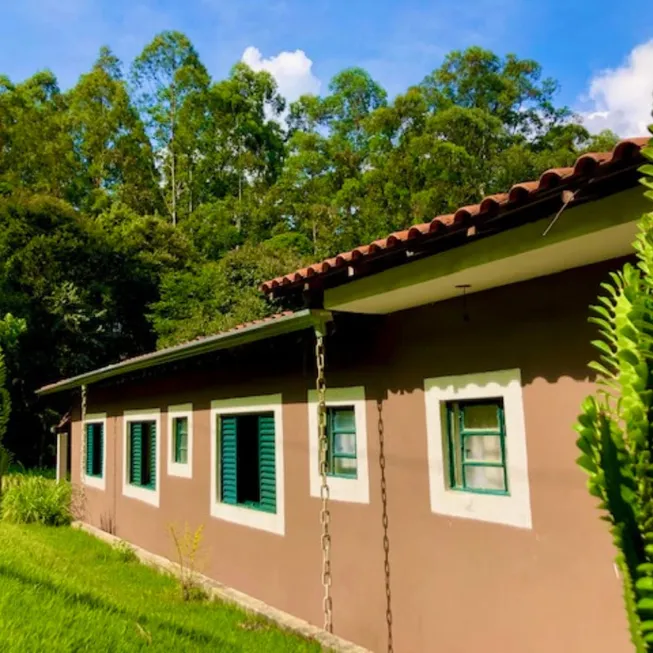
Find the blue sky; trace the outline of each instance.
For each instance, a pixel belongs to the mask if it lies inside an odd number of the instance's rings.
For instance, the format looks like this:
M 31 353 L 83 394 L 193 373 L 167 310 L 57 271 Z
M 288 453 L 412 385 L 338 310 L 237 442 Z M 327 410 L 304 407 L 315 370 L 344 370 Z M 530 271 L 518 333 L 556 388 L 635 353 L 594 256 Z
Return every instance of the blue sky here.
M 610 126 L 623 133 L 640 129 L 649 117 L 643 107 L 653 90 L 653 13 L 645 0 L 402 0 L 114 0 L 1 0 L 4 5 L 0 25 L 0 71 L 17 81 L 45 67 L 55 71 L 63 88 L 73 85 L 79 74 L 89 69 L 101 45 L 107 44 L 127 64 L 157 32 L 167 29 L 179 29 L 189 35 L 214 78 L 222 78 L 249 47 L 248 62 L 275 73 L 283 91 L 290 97 L 304 91 L 326 90 L 329 78 L 344 66 L 365 66 L 394 96 L 439 65 L 447 51 L 478 44 L 502 54 L 511 52 L 540 61 L 546 74 L 557 78 L 562 86 L 560 100 L 585 113 L 593 129 Z

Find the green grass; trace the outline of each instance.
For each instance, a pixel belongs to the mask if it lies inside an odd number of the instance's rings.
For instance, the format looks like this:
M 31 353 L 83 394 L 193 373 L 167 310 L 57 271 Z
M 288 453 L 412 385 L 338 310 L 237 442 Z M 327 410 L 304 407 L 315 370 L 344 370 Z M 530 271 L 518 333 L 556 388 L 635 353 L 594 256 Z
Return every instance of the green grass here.
M 280 630 L 266 621 L 249 615 L 233 606 L 218 601 L 182 602 L 176 580 L 127 558 L 112 547 L 81 531 L 68 527 L 54 528 L 36 524 L 17 525 L 0 522 L 0 651 L 7 653 L 99 651 L 103 652 L 162 651 L 206 651 L 228 653 L 259 651 L 293 653 L 321 651 L 320 645 Z

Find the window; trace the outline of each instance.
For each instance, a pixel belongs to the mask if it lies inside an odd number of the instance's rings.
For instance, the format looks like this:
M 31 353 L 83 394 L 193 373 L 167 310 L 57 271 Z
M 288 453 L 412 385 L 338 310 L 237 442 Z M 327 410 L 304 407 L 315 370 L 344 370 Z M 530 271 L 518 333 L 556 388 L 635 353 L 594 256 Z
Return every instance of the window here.
M 129 484 L 153 490 L 156 486 L 156 423 L 152 421 L 131 421 L 130 425 L 129 442 Z
M 169 406 L 167 414 L 167 445 L 168 449 L 167 460 L 167 471 L 169 475 L 188 478 L 192 477 L 193 424 L 193 408 L 192 403 L 181 405 Z
M 123 495 L 158 507 L 160 490 L 159 476 L 160 464 L 160 449 L 158 438 L 160 431 L 160 409 L 155 409 L 146 410 L 128 411 L 124 412 L 123 433 L 123 452 L 124 460 L 123 483 Z
M 447 414 L 449 473 L 449 484 L 451 488 L 472 492 L 484 492 L 504 494 L 508 493 L 505 442 L 505 427 L 503 403 L 502 398 L 478 401 L 446 402 L 445 407 Z
M 269 512 L 276 512 L 275 430 L 273 412 L 264 414 L 226 415 L 220 418 L 221 459 L 220 464 L 220 500 L 225 503 L 244 506 Z
M 327 459 L 328 475 L 333 476 L 339 476 L 347 478 L 357 478 L 356 436 L 355 411 L 353 406 L 346 407 L 331 407 L 327 409 L 327 432 L 328 438 Z
M 369 503 L 369 478 L 367 454 L 367 433 L 365 388 L 361 386 L 342 388 L 327 388 L 326 393 L 327 417 L 327 470 L 330 498 L 336 501 L 359 503 Z M 310 493 L 312 497 L 320 498 L 321 477 L 320 462 L 320 446 L 318 428 L 318 399 L 316 391 L 310 390 L 307 405 L 308 411 L 309 465 Z
M 106 414 L 87 414 L 83 425 L 82 434 L 85 453 L 81 460 L 83 483 L 88 486 L 105 491 L 106 463 Z
M 280 535 L 285 534 L 283 459 L 282 395 L 268 395 L 211 401 L 211 515 L 216 518 Z
M 103 477 L 104 441 L 104 425 L 100 422 L 95 423 L 86 423 L 86 472 L 87 476 L 98 477 Z
M 428 466 L 431 512 L 445 516 L 477 520 L 530 529 L 532 525 L 525 424 L 521 375 L 519 368 L 497 371 L 424 379 L 427 437 Z
M 173 459 L 175 463 L 187 465 L 188 459 L 188 418 L 184 416 L 173 418 L 173 436 L 174 442 Z

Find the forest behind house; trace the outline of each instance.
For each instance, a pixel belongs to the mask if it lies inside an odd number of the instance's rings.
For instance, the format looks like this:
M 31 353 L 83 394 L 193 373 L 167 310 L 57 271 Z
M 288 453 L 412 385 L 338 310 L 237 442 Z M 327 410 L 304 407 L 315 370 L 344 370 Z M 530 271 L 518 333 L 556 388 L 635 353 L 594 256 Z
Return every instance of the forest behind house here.
M 288 106 L 270 75 L 237 62 L 227 79 L 213 80 L 185 35 L 168 31 L 157 36 L 129 66 L 124 66 L 108 48 L 102 48 L 95 64 L 71 89 L 62 92 L 53 73 L 44 70 L 19 83 L 0 75 L 0 346 L 4 351 L 13 409 L 5 444 L 24 465 L 50 464 L 55 447 L 51 429 L 61 414 L 33 394 L 38 386 L 154 349 L 215 332 L 280 309 L 257 291 L 260 282 L 463 206 L 537 176 L 546 168 L 570 165 L 582 152 L 609 150 L 617 140 L 612 132 L 590 135 L 569 108 L 556 103 L 557 83 L 545 77 L 538 63 L 474 48 L 452 53 L 420 83 L 393 99 L 364 69 L 350 68 L 336 74 L 322 97 L 305 96 Z

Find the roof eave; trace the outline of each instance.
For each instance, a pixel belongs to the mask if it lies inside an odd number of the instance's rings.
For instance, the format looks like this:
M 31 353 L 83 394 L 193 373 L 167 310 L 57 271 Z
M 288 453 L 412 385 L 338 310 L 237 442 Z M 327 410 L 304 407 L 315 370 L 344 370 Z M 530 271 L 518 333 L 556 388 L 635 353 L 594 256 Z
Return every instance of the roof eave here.
M 132 372 L 220 350 L 239 346 L 285 334 L 311 328 L 323 329 L 323 325 L 332 320 L 331 312 L 319 309 L 305 309 L 292 314 L 269 321 L 197 340 L 111 365 L 41 387 L 35 393 L 40 396 L 44 396 L 73 389 Z

